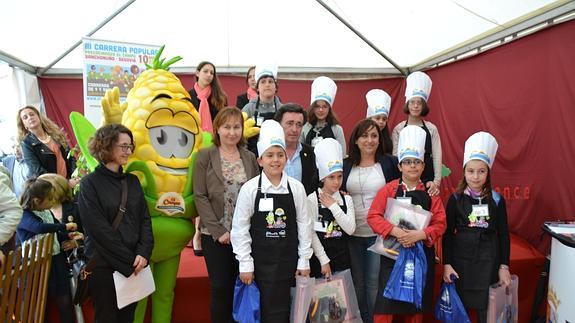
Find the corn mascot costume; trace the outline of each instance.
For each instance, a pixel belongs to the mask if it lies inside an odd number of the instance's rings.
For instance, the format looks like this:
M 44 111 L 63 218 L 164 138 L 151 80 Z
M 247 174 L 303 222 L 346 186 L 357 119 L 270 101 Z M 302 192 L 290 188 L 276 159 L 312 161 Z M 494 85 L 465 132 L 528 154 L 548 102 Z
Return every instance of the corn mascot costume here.
M 151 218 L 155 244 L 150 261 L 150 265 L 154 276 L 156 290 L 152 296 L 152 323 L 169 323 L 171 319 L 174 291 L 181 252 L 193 235 L 195 230 L 192 219 L 196 214 L 192 189 L 192 176 L 195 154 L 200 148 L 211 145 L 211 134 L 202 132 L 200 116 L 191 101 L 189 94 L 175 75 L 167 70 L 170 65 L 181 59 L 179 56 L 165 62 L 160 57 L 164 47 L 162 46 L 150 66 L 137 78 L 124 103 L 119 103 L 119 91 L 117 87 L 107 91 L 101 102 L 104 116 L 103 124 L 121 123 L 132 131 L 136 148 L 129 160 L 125 171 L 138 175 L 143 188 Z M 81 114 L 73 112 L 70 117 L 77 141 L 91 171 L 97 166 L 97 161 L 90 156 L 87 147 L 88 140 L 96 130 Z M 147 298 L 139 302 L 136 312 L 135 322 L 143 322 L 147 303 Z M 246 123 L 252 137 L 258 131 Z

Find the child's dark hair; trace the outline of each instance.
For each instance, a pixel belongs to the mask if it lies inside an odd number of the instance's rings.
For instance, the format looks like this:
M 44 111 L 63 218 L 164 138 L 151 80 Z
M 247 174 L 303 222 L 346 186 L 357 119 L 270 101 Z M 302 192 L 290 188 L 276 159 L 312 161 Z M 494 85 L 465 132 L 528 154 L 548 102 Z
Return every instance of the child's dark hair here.
M 52 197 L 53 187 L 51 183 L 46 180 L 33 177 L 26 181 L 24 190 L 20 198 L 20 203 L 23 209 L 27 209 L 36 210 L 38 204 L 33 200 L 38 199 L 39 201 L 43 201 L 47 198 L 51 199 Z
M 483 187 L 483 191 L 481 195 L 482 200 L 483 199 L 490 200 L 492 196 L 491 174 L 491 170 L 488 166 L 487 169 L 487 174 L 486 181 Z M 465 170 L 466 164 L 463 168 L 463 172 L 462 177 L 457 186 L 456 191 L 457 194 L 464 194 L 464 192 L 468 185 L 465 178 Z

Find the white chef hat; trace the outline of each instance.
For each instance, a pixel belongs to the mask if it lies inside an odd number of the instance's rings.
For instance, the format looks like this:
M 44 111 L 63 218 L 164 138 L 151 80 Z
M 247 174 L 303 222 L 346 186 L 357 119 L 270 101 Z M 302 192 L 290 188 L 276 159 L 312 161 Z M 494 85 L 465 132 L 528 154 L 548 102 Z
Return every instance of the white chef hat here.
M 316 157 L 316 163 L 319 173 L 319 177 L 320 181 L 329 175 L 335 172 L 339 171 L 343 171 L 343 150 L 340 143 L 336 140 L 332 138 L 326 138 L 317 143 L 314 149 L 314 153 Z
M 320 76 L 313 81 L 311 88 L 311 100 L 310 104 L 312 104 L 318 100 L 324 100 L 329 104 L 330 108 L 334 103 L 337 90 L 337 86 L 335 82 L 331 79 L 325 76 Z
M 419 97 L 427 102 L 431 92 L 432 84 L 431 78 L 426 74 L 422 72 L 419 71 L 411 73 L 407 78 L 406 83 L 406 93 L 405 91 L 406 102 L 415 97 Z
M 399 162 L 406 158 L 414 158 L 424 160 L 426 133 L 421 127 L 413 125 L 408 125 L 400 131 L 399 137 L 398 148 L 398 156 Z
M 273 146 L 278 146 L 285 150 L 286 147 L 285 142 L 285 137 L 283 128 L 277 121 L 269 119 L 263 122 L 260 129 L 259 138 L 257 144 L 257 149 L 260 156 L 264 154 L 267 149 Z
M 258 64 L 256 67 L 255 72 L 255 76 L 256 82 L 259 82 L 260 78 L 267 76 L 270 76 L 274 78 L 274 80 L 278 80 L 277 79 L 278 68 L 277 65 L 271 64 Z
M 477 132 L 468 138 L 465 144 L 463 166 L 465 166 L 468 161 L 473 160 L 480 160 L 484 162 L 491 168 L 495 159 L 496 153 L 498 148 L 498 144 L 496 138 L 490 134 L 486 132 Z
M 384 91 L 380 89 L 373 89 L 366 93 L 366 98 L 368 106 L 367 111 L 366 118 L 371 118 L 371 117 L 383 114 L 389 116 L 391 105 L 391 97 Z

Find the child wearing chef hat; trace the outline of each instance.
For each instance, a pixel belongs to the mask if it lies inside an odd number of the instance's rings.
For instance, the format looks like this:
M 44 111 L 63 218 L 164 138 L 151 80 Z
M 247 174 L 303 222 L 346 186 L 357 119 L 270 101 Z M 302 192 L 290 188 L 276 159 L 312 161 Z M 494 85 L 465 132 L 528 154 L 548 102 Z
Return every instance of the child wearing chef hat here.
M 444 267 L 443 278 L 445 282 L 451 282 L 451 274 L 458 278 L 456 286 L 459 295 L 466 309 L 473 309 L 477 311 L 478 322 L 487 322 L 487 310 L 489 286 L 498 282 L 509 285 L 511 281 L 509 269 L 510 245 L 505 199 L 491 188 L 491 172 L 498 147 L 495 137 L 486 132 L 478 132 L 469 137 L 465 143 L 463 163 L 463 175 L 454 194 L 449 199 L 447 205 L 447 229 L 443 239 L 443 259 Z M 473 259 L 468 257 L 474 255 Z
M 258 163 L 262 169 L 261 174 L 246 182 L 240 189 L 232 222 L 231 239 L 233 250 L 239 263 L 240 280 L 245 284 L 251 284 L 255 279 L 260 291 L 261 322 L 288 322 L 290 313 L 290 289 L 294 284 L 295 275 L 309 276 L 309 260 L 312 254 L 311 244 L 312 236 L 312 222 L 307 210 L 307 196 L 303 185 L 295 179 L 288 177 L 284 170 L 286 159 L 284 132 L 280 124 L 273 120 L 266 120 L 262 124 L 257 147 L 259 154 Z
M 392 134 L 393 148 L 393 154 L 397 155 L 397 146 L 400 131 L 408 125 L 413 125 L 421 127 L 426 132 L 425 151 L 424 158 L 425 166 L 422 176 L 423 181 L 430 194 L 434 195 L 439 194 L 439 187 L 441 182 L 442 166 L 442 153 L 440 137 L 436 126 L 432 123 L 423 119 L 429 112 L 428 100 L 431 93 L 432 83 L 431 79 L 427 74 L 418 71 L 410 74 L 407 78 L 405 95 L 406 101 L 403 112 L 408 115 L 407 121 L 402 121 L 394 128 Z
M 337 92 L 337 84 L 331 79 L 324 76 L 320 76 L 313 81 L 311 89 L 311 95 L 310 106 L 308 110 L 308 121 L 302 129 L 301 142 L 315 147 L 315 145 L 325 138 L 333 138 L 337 140 L 342 147 L 343 155 L 346 156 L 346 145 L 344 132 L 333 110 L 333 105 L 335 101 L 335 97 Z
M 383 151 L 387 154 L 391 154 L 393 150 L 393 142 L 392 142 L 388 127 L 388 119 L 390 114 L 391 104 L 391 97 L 384 91 L 380 89 L 373 89 L 366 93 L 367 109 L 366 118 L 369 118 L 376 122 L 380 130 L 380 135 L 383 141 L 384 147 Z
M 341 146 L 334 138 L 326 138 L 319 142 L 314 150 L 320 180 L 320 184 L 316 191 L 308 195 L 310 215 L 314 223 L 315 232 L 312 236 L 312 247 L 314 251 L 314 256 L 310 261 L 311 273 L 313 277 L 330 277 L 332 272 L 339 272 L 350 268 L 350 262 L 348 242 L 349 237 L 355 230 L 356 225 L 353 201 L 351 195 L 344 195 L 340 193 L 343 177 L 343 155 Z
M 256 88 L 258 93 L 257 97 L 253 98 L 242 108 L 242 112 L 246 112 L 248 118 L 253 118 L 255 122 L 255 126 L 260 127 L 265 120 L 273 119 L 277 111 L 281 106 L 280 98 L 276 95 L 278 90 L 277 76 L 278 70 L 277 65 L 271 64 L 257 64 L 255 70 Z M 257 135 L 248 139 L 248 149 L 258 156 L 257 146 L 258 138 Z
M 431 311 L 434 283 L 434 275 L 435 251 L 434 246 L 445 230 L 445 210 L 439 196 L 430 196 L 421 180 L 421 176 L 425 166 L 424 159 L 425 151 L 426 133 L 421 127 L 410 125 L 404 128 L 399 134 L 397 151 L 399 163 L 398 167 L 401 172 L 401 178 L 388 183 L 379 191 L 371 205 L 367 220 L 373 231 L 385 238 L 395 237 L 404 248 L 413 248 L 418 241 L 424 242 L 424 250 L 428 265 L 425 275 L 425 283 L 423 287 L 421 309 L 411 303 L 394 300 L 384 297 L 384 291 L 391 273 L 396 261 L 381 255 L 380 266 L 379 289 L 374 311 L 374 322 L 392 322 L 394 315 L 407 315 L 411 322 L 423 322 L 423 313 Z M 394 225 L 384 218 L 388 198 L 394 198 L 403 202 L 418 206 L 432 213 L 431 219 L 428 226 L 422 230 L 409 230 Z

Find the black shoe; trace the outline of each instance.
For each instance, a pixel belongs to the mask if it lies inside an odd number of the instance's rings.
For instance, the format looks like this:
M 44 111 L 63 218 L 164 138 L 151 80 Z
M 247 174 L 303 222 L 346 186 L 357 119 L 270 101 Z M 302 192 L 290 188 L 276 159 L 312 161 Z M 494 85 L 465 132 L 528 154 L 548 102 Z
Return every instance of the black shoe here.
M 193 249 L 194 255 L 198 257 L 203 257 L 204 255 L 204 253 L 202 249 Z

